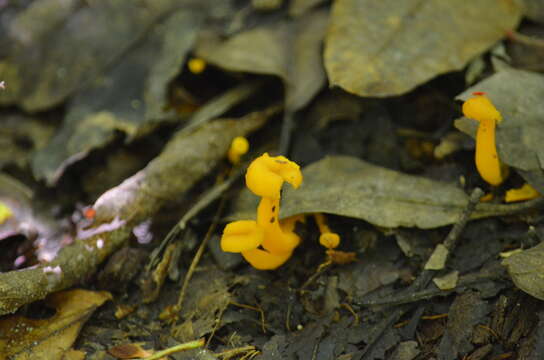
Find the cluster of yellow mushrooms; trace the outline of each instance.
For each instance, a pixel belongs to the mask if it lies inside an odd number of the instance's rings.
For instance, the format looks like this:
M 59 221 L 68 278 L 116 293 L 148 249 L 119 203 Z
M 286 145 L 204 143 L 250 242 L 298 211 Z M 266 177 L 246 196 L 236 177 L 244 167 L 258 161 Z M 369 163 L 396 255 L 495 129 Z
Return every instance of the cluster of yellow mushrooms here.
M 234 221 L 225 226 L 221 240 L 222 251 L 240 253 L 255 269 L 268 270 L 278 268 L 290 258 L 294 250 L 300 243 L 301 239 L 294 231 L 296 223 L 305 221 L 304 215 L 294 216 L 281 221 L 279 219 L 281 188 L 285 181 L 296 189 L 301 185 L 303 178 L 299 165 L 283 156 L 272 157 L 266 152 L 249 165 L 245 178 L 246 184 L 250 191 L 261 198 L 257 211 L 257 219 Z M 496 125 L 502 121 L 502 116 L 485 94 L 477 91 L 473 97 L 464 102 L 462 109 L 465 116 L 479 122 L 476 139 L 475 163 L 480 176 L 492 186 L 499 186 L 508 175 L 508 168 L 500 161 L 497 151 L 495 139 Z M 327 254 L 331 259 L 338 255 L 352 254 L 333 250 L 340 244 L 340 236 L 329 229 L 324 215 L 317 213 L 314 217 L 321 234 L 319 240 L 321 245 L 328 249 Z M 507 191 L 505 201 L 510 202 L 531 199 L 540 194 L 528 184 L 523 187 Z M 229 160 L 234 164 L 238 163 L 242 154 L 248 151 L 249 145 L 246 139 L 241 137 L 234 140 L 228 154 Z M 354 260 L 354 254 L 347 256 L 347 262 Z

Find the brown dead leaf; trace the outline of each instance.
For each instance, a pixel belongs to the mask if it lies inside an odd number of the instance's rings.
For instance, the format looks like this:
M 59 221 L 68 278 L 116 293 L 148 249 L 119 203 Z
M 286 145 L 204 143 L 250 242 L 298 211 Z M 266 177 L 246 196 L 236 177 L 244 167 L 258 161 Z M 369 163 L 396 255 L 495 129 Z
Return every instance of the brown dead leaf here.
M 137 46 L 126 52 L 120 60 L 100 77 L 89 83 L 76 94 L 70 103 L 61 129 L 44 149 L 36 153 L 32 163 L 35 178 L 44 179 L 51 185 L 55 184 L 66 168 L 86 156 L 91 150 L 105 146 L 114 139 L 118 132 L 125 134 L 128 141 L 148 133 L 161 121 L 173 115 L 164 110 L 167 99 L 168 83 L 179 73 L 186 55 L 193 43 L 203 17 L 201 13 L 190 8 L 182 8 L 165 17 L 161 24 L 153 27 Z M 135 12 L 128 12 L 120 18 L 131 18 Z
M 36 111 L 43 110 L 60 103 L 87 81 L 96 77 L 106 68 L 123 56 L 130 47 L 137 43 L 156 21 L 177 6 L 179 1 L 172 0 L 153 2 L 153 7 L 145 1 L 137 0 L 132 2 L 91 2 L 81 6 L 76 0 L 61 1 L 32 2 L 29 6 L 13 7 L 9 24 L 0 35 L 4 55 L 0 64 L 0 78 L 9 84 L 9 91 L 0 91 L 0 105 L 16 104 L 28 111 Z
M 544 300 L 544 243 L 540 243 L 539 245 L 511 256 L 502 261 L 502 265 L 506 266 L 507 270 L 516 286 L 525 292 L 541 300 Z
M 127 344 L 118 345 L 108 349 L 108 353 L 115 357 L 119 359 L 129 359 L 142 358 L 147 357 L 152 355 L 153 353 L 149 351 L 142 348 L 141 344 L 137 343 Z
M 455 1 L 443 0 L 384 0 L 380 1 L 366 0 L 337 0 L 333 5 L 330 25 L 326 39 L 325 64 L 331 85 L 337 85 L 350 92 L 362 96 L 387 96 L 403 94 L 434 77 L 447 72 L 461 69 L 475 56 L 487 50 L 517 25 L 521 17 L 521 8 L 512 0 Z
M 62 360 L 85 360 L 86 357 L 86 353 L 83 351 L 71 349 L 68 349 L 63 355 L 63 356 Z
M 89 291 L 80 289 L 76 289 L 52 294 L 45 300 L 45 304 L 53 308 L 56 312 L 52 317 L 45 319 L 34 319 L 16 315 L 5 317 L 0 322 L 0 360 L 8 359 L 19 360 L 46 359 L 50 360 L 63 359 L 63 355 L 68 351 L 76 339 L 82 326 L 95 310 L 106 301 L 112 298 L 110 293 Z
M 309 12 L 297 19 L 285 20 L 262 26 L 238 34 L 224 41 L 220 40 L 216 34 L 207 33 L 198 42 L 196 50 L 197 55 L 209 62 L 227 70 L 263 74 L 276 75 L 282 79 L 286 87 L 286 107 L 288 111 L 295 111 L 306 105 L 325 83 L 325 75 L 322 63 L 321 54 L 322 42 L 328 20 L 328 12 L 323 10 Z

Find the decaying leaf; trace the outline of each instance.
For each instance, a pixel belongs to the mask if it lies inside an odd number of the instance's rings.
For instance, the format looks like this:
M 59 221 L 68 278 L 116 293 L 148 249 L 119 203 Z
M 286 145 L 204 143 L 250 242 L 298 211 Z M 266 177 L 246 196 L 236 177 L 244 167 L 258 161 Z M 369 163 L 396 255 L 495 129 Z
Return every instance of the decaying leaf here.
M 441 276 L 433 278 L 433 281 L 438 288 L 444 291 L 450 290 L 454 289 L 458 282 L 459 276 L 459 271 L 456 270 Z
M 232 298 L 228 288 L 232 285 L 228 279 L 227 273 L 221 271 L 217 268 L 211 268 L 204 274 L 200 274 L 192 279 L 191 286 L 191 296 L 188 296 L 183 307 L 181 317 L 186 320 L 181 324 L 173 328 L 173 334 L 177 340 L 182 342 L 201 337 L 211 332 L 216 327 L 222 326 L 217 323 L 218 316 L 227 308 Z
M 170 115 L 163 111 L 167 98 L 166 94 L 168 82 L 180 72 L 186 53 L 190 50 L 203 17 L 200 12 L 183 9 L 169 15 L 161 26 L 155 26 L 141 44 L 130 51 L 112 68 L 76 94 L 68 109 L 64 124 L 60 130 L 48 145 L 34 157 L 32 164 L 34 175 L 40 179 L 44 179 L 51 185 L 57 181 L 66 167 L 86 156 L 90 150 L 104 146 L 114 139 L 116 132 L 124 133 L 129 141 L 148 132 L 161 121 L 165 120 Z
M 108 353 L 109 353 L 119 359 L 130 359 L 143 358 L 151 356 L 153 352 L 146 350 L 139 344 L 121 344 L 123 345 L 118 345 L 108 349 Z
M 286 20 L 263 26 L 238 34 L 222 43 L 215 34 L 208 34 L 200 39 L 195 50 L 197 55 L 218 66 L 228 70 L 263 74 L 276 75 L 284 81 L 286 88 L 286 110 L 291 111 L 296 111 L 308 103 L 325 82 L 325 76 L 321 56 L 321 46 L 328 19 L 328 11 L 318 10 L 306 14 L 295 20 Z
M 95 310 L 106 301 L 113 299 L 108 292 L 99 292 L 77 289 L 51 294 L 44 302 L 56 311 L 54 315 L 45 319 L 37 319 L 27 318 L 20 315 L 15 315 L 3 318 L 0 322 L 0 360 L 9 359 L 19 360 L 42 359 L 58 360 L 63 359 L 65 352 L 69 350 L 76 339 L 82 326 Z
M 458 359 L 469 352 L 473 349 L 472 338 L 475 326 L 483 321 L 490 309 L 489 304 L 481 299 L 480 293 L 471 292 L 467 292 L 457 296 L 451 306 L 448 318 L 446 332 L 442 338 L 438 350 L 438 358 L 446 360 L 451 360 Z
M 521 17 L 521 8 L 512 0 L 485 0 L 474 2 L 439 0 L 410 0 L 400 2 L 395 0 L 376 1 L 368 0 L 340 0 L 333 3 L 331 19 L 326 40 L 325 64 L 331 85 L 337 85 L 350 92 L 363 96 L 387 96 L 403 94 L 437 75 L 462 68 L 474 57 L 492 46 L 517 25 Z
M 2 49 L 7 56 L 0 61 L 0 78 L 9 84 L 9 91 L 0 92 L 0 104 L 18 104 L 28 111 L 43 110 L 58 104 L 89 80 L 93 79 L 118 59 L 146 33 L 153 24 L 177 5 L 179 1 L 168 0 L 151 3 L 145 0 L 126 2 L 111 1 L 86 3 L 82 5 L 77 0 L 34 2 L 17 14 L 7 30 L 0 35 L 0 42 L 7 45 L 7 49 Z
M 501 262 L 506 268 L 516 286 L 525 292 L 541 300 L 544 300 L 544 243 L 540 243 L 540 244 L 532 248 L 510 256 Z
M 292 17 L 300 16 L 304 14 L 313 8 L 314 8 L 320 5 L 326 1 L 324 0 L 291 0 L 289 3 L 289 10 L 288 8 L 289 15 L 294 16 Z
M 294 190 L 288 186 L 284 187 L 281 212 L 282 218 L 302 213 L 323 212 L 365 220 L 375 225 L 392 228 L 402 226 L 407 227 L 432 228 L 451 224 L 456 222 L 467 203 L 468 197 L 463 190 L 454 185 L 416 176 L 405 174 L 371 164 L 353 157 L 343 156 L 329 156 L 322 160 L 312 164 L 303 169 L 304 180 L 299 189 Z M 246 190 L 234 204 L 234 213 L 228 219 L 254 219 L 258 198 Z M 480 205 L 473 214 L 474 219 L 498 214 Z
M 512 69 L 508 69 L 499 72 L 470 88 L 458 96 L 457 99 L 464 100 L 468 99 L 473 92 L 485 92 L 502 115 L 503 121 L 497 126 L 497 148 L 501 161 L 510 166 L 517 169 L 524 178 L 540 192 L 544 194 L 544 149 L 542 145 L 544 141 L 544 104 L 542 100 L 544 96 L 544 76 L 536 73 Z M 465 118 L 455 121 L 455 126 L 462 131 L 474 137 L 478 122 Z

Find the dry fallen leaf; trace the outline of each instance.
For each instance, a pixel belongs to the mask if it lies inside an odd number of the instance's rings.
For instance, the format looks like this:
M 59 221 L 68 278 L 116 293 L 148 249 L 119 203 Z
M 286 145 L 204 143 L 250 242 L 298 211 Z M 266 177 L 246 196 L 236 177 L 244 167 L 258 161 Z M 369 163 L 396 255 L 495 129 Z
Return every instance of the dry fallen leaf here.
M 328 19 L 328 12 L 323 10 L 316 10 L 305 14 L 299 18 L 277 22 L 246 31 L 236 35 L 223 42 L 219 40 L 217 35 L 209 33 L 202 37 L 197 44 L 196 51 L 197 55 L 218 66 L 228 70 L 264 74 L 276 75 L 284 81 L 286 88 L 286 107 L 288 111 L 295 111 L 306 105 L 325 83 L 325 74 L 322 63 L 321 54 L 322 42 Z
M 541 243 L 534 247 L 512 255 L 502 261 L 502 264 L 507 267 L 508 272 L 516 286 L 525 292 L 541 300 L 544 300 L 544 243 Z
M 380 1 L 366 0 L 338 0 L 333 3 L 331 19 L 326 39 L 325 64 L 331 85 L 337 85 L 350 92 L 362 96 L 387 96 L 403 94 L 438 75 L 464 67 L 468 61 L 492 46 L 517 25 L 521 17 L 521 8 L 512 0 L 451 1 L 447 0 L 384 0 Z
M 118 345 L 108 349 L 108 353 L 115 357 L 119 359 L 131 359 L 148 357 L 152 355 L 153 353 L 149 351 L 142 348 L 141 344 L 136 343 L 134 344 L 126 344 Z
M 154 2 L 154 6 L 146 6 L 146 1 L 116 2 L 112 3 L 96 2 L 88 3 L 82 6 L 76 1 L 58 1 L 33 2 L 24 7 L 12 7 L 22 9 L 11 16 L 9 25 L 0 35 L 0 41 L 3 45 L 3 57 L 0 63 L 0 78 L 9 84 L 9 91 L 0 91 L 0 105 L 17 104 L 27 111 L 33 112 L 46 109 L 59 104 L 87 81 L 96 77 L 108 66 L 115 62 L 148 31 L 154 23 L 178 5 L 179 0 L 170 0 Z
M 143 40 L 129 51 L 112 67 L 101 76 L 76 93 L 68 107 L 63 125 L 48 145 L 36 154 L 32 162 L 32 168 L 36 178 L 46 180 L 49 185 L 54 185 L 64 171 L 66 167 L 83 158 L 92 150 L 104 146 L 113 140 L 118 132 L 125 134 L 128 141 L 146 134 L 161 122 L 173 115 L 163 110 L 167 101 L 168 83 L 179 73 L 187 53 L 192 46 L 203 17 L 200 12 L 183 8 L 167 16 L 161 25 L 151 29 Z
M 48 360 L 64 359 L 64 354 L 69 351 L 83 325 L 93 312 L 106 301 L 112 298 L 108 292 L 99 292 L 77 289 L 50 294 L 44 303 L 56 311 L 54 315 L 45 319 L 34 319 L 16 315 L 5 317 L 0 320 L 0 360 L 8 359 L 17 360 L 49 359 Z

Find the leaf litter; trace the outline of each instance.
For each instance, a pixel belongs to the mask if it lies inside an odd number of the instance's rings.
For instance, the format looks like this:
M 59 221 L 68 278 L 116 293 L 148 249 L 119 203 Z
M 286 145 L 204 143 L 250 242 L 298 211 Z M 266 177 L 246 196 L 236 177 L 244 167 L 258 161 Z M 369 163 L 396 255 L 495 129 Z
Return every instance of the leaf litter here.
M 540 199 L 512 205 L 478 203 L 466 194 L 482 183 L 474 169 L 472 151 L 467 140 L 442 157 L 434 156 L 433 147 L 442 140 L 454 115 L 453 96 L 465 90 L 463 74 L 437 75 L 461 69 L 477 56 L 480 60 L 472 81 L 488 77 L 467 92 L 500 79 L 498 86 L 485 88 L 499 108 L 515 120 L 498 128 L 499 155 L 538 190 L 542 178 L 538 132 L 540 74 L 508 68 L 508 58 L 516 42 L 536 45 L 513 32 L 523 14 L 518 2 L 506 1 L 448 5 L 440 1 L 414 1 L 403 4 L 338 1 L 289 1 L 223 2 L 212 7 L 187 0 L 182 7 L 168 0 L 124 5 L 45 2 L 19 8 L 10 3 L 0 31 L 3 48 L 0 63 L 1 103 L 36 113 L 30 147 L 6 134 L 6 148 L 18 151 L 0 166 L 31 187 L 38 202 L 46 191 L 35 181 L 39 179 L 64 196 L 82 184 L 93 207 L 85 208 L 69 227 L 78 239 L 60 251 L 55 261 L 0 274 L 0 312 L 5 314 L 56 291 L 84 282 L 116 290 L 117 310 L 107 304 L 85 329 L 80 348 L 102 357 L 128 336 L 146 341 L 141 348 L 175 352 L 191 342 L 202 349 L 171 355 L 177 358 L 349 359 L 480 358 L 488 355 L 530 357 L 540 354 L 541 306 L 532 297 L 516 291 L 496 259 L 502 251 L 509 274 L 519 288 L 538 298 L 541 292 L 539 249 L 505 251 L 534 245 L 543 233 L 538 211 Z M 280 111 L 275 102 L 283 98 L 284 122 L 279 141 L 283 152 L 293 130 L 292 159 L 304 165 L 305 184 L 296 192 L 285 189 L 282 216 L 323 211 L 342 239 L 339 251 L 356 254 L 358 261 L 345 265 L 328 265 L 326 251 L 319 246 L 313 221 L 298 229 L 306 240 L 286 265 L 274 272 L 258 272 L 236 261 L 221 271 L 205 251 L 198 264 L 187 268 L 190 253 L 198 244 L 212 215 L 205 207 L 217 200 L 234 199 L 235 216 L 251 218 L 249 202 L 225 185 L 211 185 L 224 170 L 223 160 L 233 137 L 253 132 Z M 135 291 L 136 274 L 145 254 L 156 248 L 143 276 L 154 263 L 161 278 L 151 293 Z M 252 156 L 277 147 L 278 124 L 270 123 L 252 138 Z M 188 269 L 193 274 L 180 313 L 159 320 L 180 294 L 167 278 L 180 279 Z M 183 245 L 164 242 L 173 252 L 157 247 L 166 226 L 174 221 L 190 207 L 172 241 L 182 236 Z M 150 149 L 145 160 L 132 163 L 134 145 L 157 142 L 159 149 L 170 137 L 170 141 L 155 160 Z M 50 201 L 56 220 L 82 198 L 76 194 Z M 438 266 L 423 269 L 437 243 L 447 249 Z M 189 56 L 203 62 L 202 75 L 185 66 Z M 138 239 L 153 234 L 150 243 L 132 240 L 137 227 Z M 92 21 L 99 26 L 90 34 L 83 30 Z M 272 75 L 282 81 L 283 94 L 272 78 L 258 75 Z M 527 14 L 537 20 L 538 9 L 528 7 Z M 95 280 L 99 267 L 109 256 L 109 263 Z M 213 120 L 225 113 L 238 120 Z M 172 134 L 166 132 L 181 124 L 188 126 Z M 74 24 L 79 24 L 81 32 L 66 32 Z M 19 234 L 0 243 L 3 249 L 16 238 Z M 46 129 L 58 128 L 49 142 Z M 82 51 L 63 51 L 76 43 Z M 218 234 L 211 234 L 212 245 L 218 245 Z M 508 187 L 521 180 L 513 175 Z M 153 302 L 141 301 L 153 292 Z M 336 90 L 323 88 L 327 80 Z M 103 34 L 119 33 L 102 41 Z M 121 147 L 122 156 L 110 151 Z M 455 225 L 446 237 L 447 225 Z

